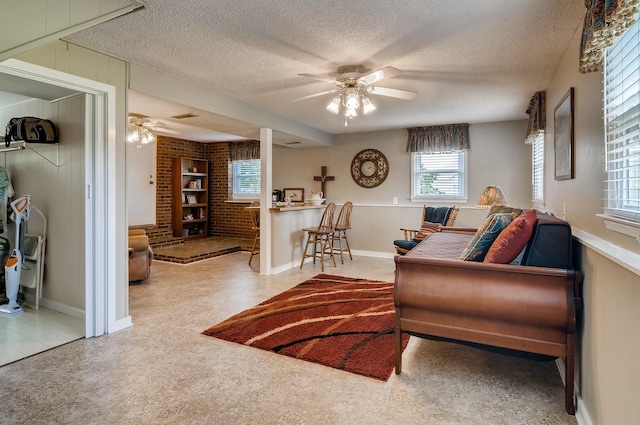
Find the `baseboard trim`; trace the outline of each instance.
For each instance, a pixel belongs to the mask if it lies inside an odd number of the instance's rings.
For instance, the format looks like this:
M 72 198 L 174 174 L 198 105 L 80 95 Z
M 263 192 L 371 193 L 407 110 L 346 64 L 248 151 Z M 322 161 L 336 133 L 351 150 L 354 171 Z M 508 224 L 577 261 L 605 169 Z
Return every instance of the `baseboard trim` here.
M 39 303 L 40 306 L 43 307 L 83 320 L 85 320 L 85 311 L 75 308 L 69 306 L 55 301 L 44 298 L 42 298 Z
M 579 387 L 574 384 L 577 402 L 576 403 L 576 412 L 575 417 L 578 425 L 594 425 L 590 417 L 582 399 L 577 389 Z M 564 362 L 561 358 L 557 358 L 555 362 L 564 386 L 566 384 L 566 371 Z
M 112 323 L 109 323 L 107 333 L 111 334 L 125 329 L 130 327 L 133 326 L 131 316 L 126 316 L 125 318 L 113 321 Z

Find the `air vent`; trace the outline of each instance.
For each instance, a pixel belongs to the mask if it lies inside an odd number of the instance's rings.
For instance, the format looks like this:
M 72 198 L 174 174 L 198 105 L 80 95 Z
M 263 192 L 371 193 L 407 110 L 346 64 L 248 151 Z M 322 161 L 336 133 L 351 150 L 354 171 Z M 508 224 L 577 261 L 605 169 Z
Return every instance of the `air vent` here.
M 300 141 L 296 141 L 294 142 L 286 142 L 285 145 L 294 145 L 301 144 L 301 142 Z
M 178 119 L 183 119 L 196 117 L 199 115 L 195 115 L 191 113 L 187 113 L 183 114 L 171 116 L 171 118 Z

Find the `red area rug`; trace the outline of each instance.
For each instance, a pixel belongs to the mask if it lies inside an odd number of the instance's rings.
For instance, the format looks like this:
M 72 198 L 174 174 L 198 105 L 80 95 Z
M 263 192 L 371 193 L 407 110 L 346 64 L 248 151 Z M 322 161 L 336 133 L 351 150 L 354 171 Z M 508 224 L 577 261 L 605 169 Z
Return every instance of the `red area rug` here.
M 203 334 L 355 373 L 385 381 L 389 378 L 394 366 L 394 322 L 393 283 L 320 274 L 250 309 L 240 313 L 204 331 Z M 409 341 L 409 335 L 403 335 L 403 350 Z

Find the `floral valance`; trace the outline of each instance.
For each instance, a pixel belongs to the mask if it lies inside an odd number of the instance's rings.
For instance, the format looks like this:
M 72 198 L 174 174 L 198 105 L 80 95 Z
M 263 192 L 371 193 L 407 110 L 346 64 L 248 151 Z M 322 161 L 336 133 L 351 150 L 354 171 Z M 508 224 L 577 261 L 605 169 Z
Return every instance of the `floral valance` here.
M 229 142 L 229 157 L 231 161 L 240 160 L 245 160 L 260 159 L 260 142 L 255 140 L 250 141 L 234 142 Z
M 535 93 L 531 99 L 528 108 L 525 112 L 529 115 L 529 119 L 525 141 L 526 144 L 532 144 L 539 134 L 543 134 L 546 126 L 546 94 L 543 90 Z
M 586 11 L 580 49 L 580 61 L 579 68 L 582 73 L 597 71 L 602 63 L 605 49 L 611 46 L 615 38 L 623 33 L 635 23 L 640 0 L 585 0 Z
M 447 125 L 408 128 L 408 139 L 406 153 L 438 153 L 457 152 L 469 149 L 469 124 L 451 124 Z

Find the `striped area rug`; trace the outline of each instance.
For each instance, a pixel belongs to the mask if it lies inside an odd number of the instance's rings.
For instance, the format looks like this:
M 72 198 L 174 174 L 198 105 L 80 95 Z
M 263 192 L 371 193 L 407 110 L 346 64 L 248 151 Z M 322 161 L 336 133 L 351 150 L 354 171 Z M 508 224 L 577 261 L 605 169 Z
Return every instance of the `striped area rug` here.
M 393 283 L 320 274 L 248 310 L 242 312 L 204 331 L 203 334 L 355 373 L 385 381 L 389 378 L 394 366 L 394 320 Z M 409 335 L 403 335 L 403 350 L 409 341 Z

